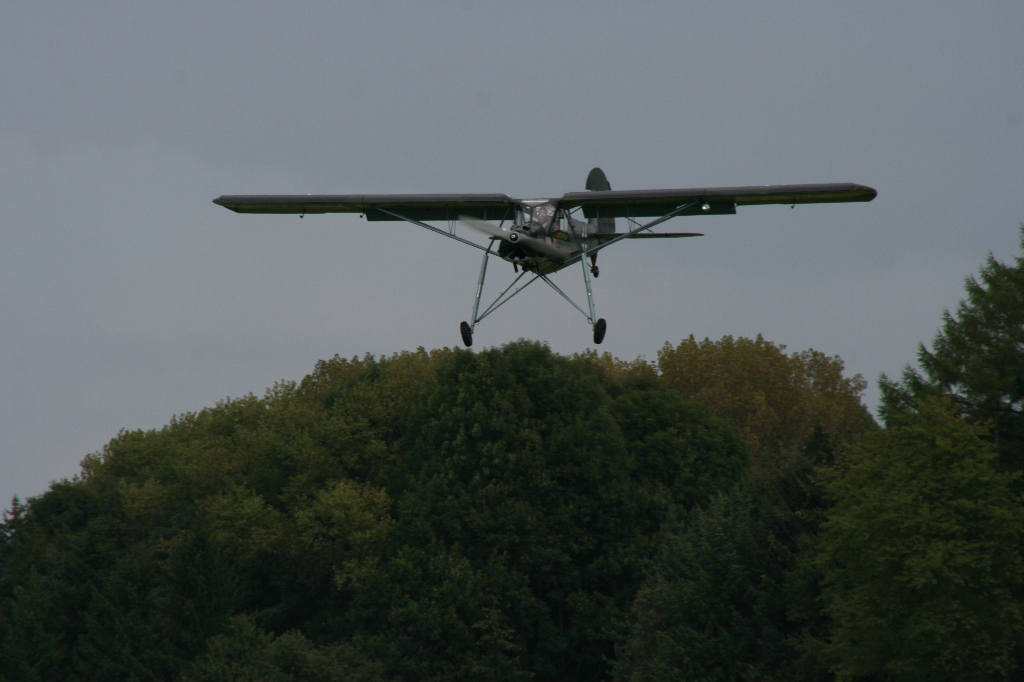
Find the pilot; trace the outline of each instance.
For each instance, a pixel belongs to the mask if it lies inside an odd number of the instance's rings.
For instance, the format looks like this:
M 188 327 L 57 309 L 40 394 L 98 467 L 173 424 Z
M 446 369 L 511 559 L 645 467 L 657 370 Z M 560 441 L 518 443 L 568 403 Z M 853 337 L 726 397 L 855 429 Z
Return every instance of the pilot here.
M 537 239 L 543 237 L 548 234 L 552 218 L 552 215 L 546 207 L 541 206 L 534 209 L 532 219 L 529 225 L 528 230 L 529 234 Z
M 551 215 L 546 207 L 542 206 L 537 208 L 535 215 L 535 221 L 543 227 L 545 231 L 549 228 L 551 220 Z

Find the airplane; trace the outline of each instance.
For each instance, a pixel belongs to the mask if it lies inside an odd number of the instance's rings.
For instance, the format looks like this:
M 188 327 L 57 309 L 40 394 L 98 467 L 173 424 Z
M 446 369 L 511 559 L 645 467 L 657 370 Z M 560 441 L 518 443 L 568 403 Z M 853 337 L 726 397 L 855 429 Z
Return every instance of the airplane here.
M 357 213 L 369 221 L 405 221 L 483 251 L 471 319 L 459 325 L 463 343 L 470 348 L 477 324 L 532 283 L 541 279 L 582 314 L 592 328 L 594 344 L 602 343 L 608 326 L 604 318 L 596 318 L 591 279 L 598 277 L 597 252 L 625 239 L 697 237 L 703 234 L 688 232 L 653 233 L 648 230 L 674 217 L 733 214 L 740 205 L 869 202 L 878 194 L 874 188 L 851 183 L 780 185 L 682 189 L 612 190 L 602 169 L 591 169 L 583 192 L 569 192 L 558 198 L 516 199 L 502 194 L 263 195 L 224 195 L 213 202 L 238 213 L 291 214 Z M 488 307 L 479 311 L 488 262 L 494 256 L 512 265 L 516 277 Z M 586 295 L 586 310 L 564 293 L 547 275 L 581 262 Z M 458 224 L 489 237 L 486 247 L 457 235 Z M 624 218 L 628 224 L 623 232 L 616 232 L 616 218 Z M 427 222 L 446 222 L 446 230 Z M 533 276 L 513 290 L 525 275 Z M 655 218 L 641 223 L 638 218 Z

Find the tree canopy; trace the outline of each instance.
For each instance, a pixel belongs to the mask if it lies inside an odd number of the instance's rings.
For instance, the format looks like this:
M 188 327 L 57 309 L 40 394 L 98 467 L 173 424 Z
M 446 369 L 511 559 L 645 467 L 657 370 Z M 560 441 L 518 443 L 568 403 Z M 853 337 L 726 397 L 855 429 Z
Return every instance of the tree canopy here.
M 670 509 L 690 509 L 733 482 L 748 463 L 748 451 L 735 428 L 665 387 L 652 371 L 609 364 L 593 356 L 559 357 L 542 344 L 519 342 L 477 353 L 444 350 L 321 362 L 304 381 L 276 385 L 262 398 L 248 396 L 176 418 L 161 430 L 124 432 L 83 462 L 82 473 L 6 514 L 0 545 L 0 679 L 311 679 L 599 679 L 609 677 L 615 639 L 642 578 L 645 560 Z
M 897 416 L 889 429 L 868 434 L 847 467 L 825 486 L 833 502 L 812 559 L 823 587 L 820 602 L 833 624 L 827 639 L 805 641 L 805 648 L 845 680 L 865 678 L 915 680 L 1005 679 L 1015 666 L 1012 658 L 1024 640 L 1024 565 L 1020 546 L 1024 535 L 1024 508 L 1010 483 L 1021 475 L 997 472 L 996 455 L 984 428 L 957 418 L 948 399 L 924 399 L 914 413 Z
M 843 360 L 812 350 L 786 354 L 784 345 L 775 345 L 758 335 L 754 340 L 724 336 L 720 341 L 696 341 L 692 335 L 675 347 L 666 344 L 658 354 L 658 365 L 665 382 L 685 398 L 708 406 L 714 413 L 738 426 L 757 457 L 798 452 L 819 428 L 836 444 L 853 439 L 872 421 L 859 399 L 867 384 L 860 375 L 845 378 Z
M 587 353 L 559 357 L 542 343 L 519 341 L 479 352 L 445 349 L 322 361 L 304 379 L 173 418 L 160 430 L 122 432 L 82 463 L 81 474 L 22 504 L 15 500 L 0 526 L 0 682 L 113 679 L 200 682 L 247 680 L 815 680 L 1015 680 L 1024 668 L 1024 507 L 1021 380 L 1024 375 L 1024 261 L 1009 267 L 990 258 L 954 315 L 947 313 L 931 350 L 919 349 L 920 369 L 908 368 L 900 382 L 882 378 L 884 428 L 878 428 L 862 404 L 863 378 L 845 376 L 841 359 L 812 350 L 793 353 L 760 337 L 666 343 L 655 363 Z

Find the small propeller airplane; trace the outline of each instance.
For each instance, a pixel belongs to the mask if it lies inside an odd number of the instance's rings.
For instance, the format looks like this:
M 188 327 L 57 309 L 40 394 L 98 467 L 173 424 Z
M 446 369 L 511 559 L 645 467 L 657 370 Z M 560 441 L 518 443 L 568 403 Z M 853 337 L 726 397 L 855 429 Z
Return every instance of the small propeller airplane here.
M 561 198 L 515 199 L 503 194 L 272 195 L 224 195 L 213 202 L 238 213 L 291 214 L 358 213 L 369 221 L 406 221 L 483 251 L 471 320 L 460 324 L 462 340 L 469 348 L 476 325 L 536 280 L 543 281 L 578 310 L 592 327 L 594 344 L 601 344 L 606 332 L 606 319 L 596 317 L 590 276 L 598 277 L 597 252 L 625 239 L 694 237 L 702 234 L 687 232 L 652 233 L 648 230 L 670 219 L 683 216 L 736 214 L 736 206 L 870 201 L 878 194 L 872 187 L 849 183 L 813 184 L 684 189 L 663 189 L 612 191 L 603 170 L 594 167 L 586 178 L 586 191 L 565 193 Z M 488 259 L 495 256 L 511 264 L 517 276 L 491 304 L 479 312 Z M 582 308 L 549 279 L 548 275 L 578 262 L 582 264 L 587 309 Z M 459 224 L 490 237 L 486 247 L 455 234 Z M 617 233 L 615 218 L 625 218 L 628 228 Z M 432 225 L 428 222 L 446 222 L 447 230 Z M 513 290 L 528 273 L 532 277 Z M 641 223 L 638 218 L 655 218 Z

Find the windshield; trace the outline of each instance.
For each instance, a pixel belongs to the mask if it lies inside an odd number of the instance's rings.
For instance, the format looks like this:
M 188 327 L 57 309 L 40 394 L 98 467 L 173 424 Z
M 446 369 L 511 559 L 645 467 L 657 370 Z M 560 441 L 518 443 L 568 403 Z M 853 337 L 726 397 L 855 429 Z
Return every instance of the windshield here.
M 522 224 L 530 226 L 535 230 L 541 231 L 547 233 L 550 229 L 556 212 L 554 205 L 548 202 L 532 202 L 522 204 Z

